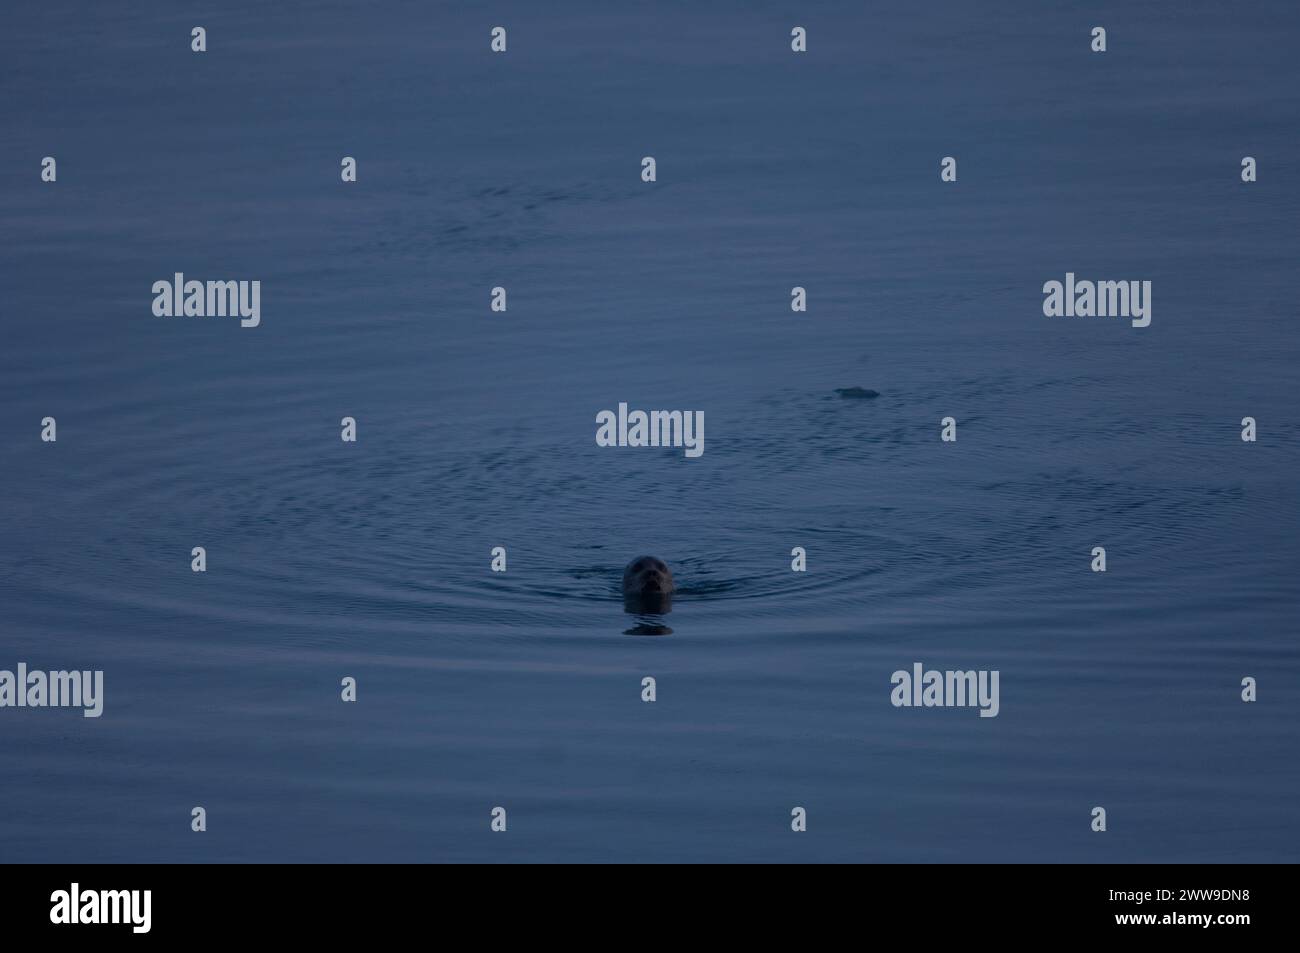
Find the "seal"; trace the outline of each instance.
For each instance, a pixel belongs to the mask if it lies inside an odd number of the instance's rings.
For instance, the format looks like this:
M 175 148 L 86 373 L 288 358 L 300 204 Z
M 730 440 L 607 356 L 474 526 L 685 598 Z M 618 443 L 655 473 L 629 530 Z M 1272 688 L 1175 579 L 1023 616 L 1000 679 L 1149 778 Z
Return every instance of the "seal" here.
M 652 556 L 641 556 L 630 562 L 624 570 L 622 588 L 626 612 L 642 612 L 663 613 L 671 610 L 671 598 L 675 587 L 671 570 L 664 561 Z

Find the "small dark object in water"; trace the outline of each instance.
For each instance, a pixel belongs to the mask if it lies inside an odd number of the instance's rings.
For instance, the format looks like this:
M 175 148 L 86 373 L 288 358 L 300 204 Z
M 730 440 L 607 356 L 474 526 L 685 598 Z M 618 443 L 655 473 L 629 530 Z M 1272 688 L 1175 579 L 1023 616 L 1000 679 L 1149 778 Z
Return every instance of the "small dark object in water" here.
M 859 387 L 851 387 L 849 388 L 837 388 L 835 392 L 845 399 L 867 399 L 874 398 L 879 396 L 879 392 L 870 389 L 866 389 Z
M 625 569 L 622 582 L 625 610 L 631 613 L 648 613 L 661 614 L 671 611 L 672 594 L 675 587 L 671 570 L 662 560 L 651 556 L 642 556 L 632 561 Z

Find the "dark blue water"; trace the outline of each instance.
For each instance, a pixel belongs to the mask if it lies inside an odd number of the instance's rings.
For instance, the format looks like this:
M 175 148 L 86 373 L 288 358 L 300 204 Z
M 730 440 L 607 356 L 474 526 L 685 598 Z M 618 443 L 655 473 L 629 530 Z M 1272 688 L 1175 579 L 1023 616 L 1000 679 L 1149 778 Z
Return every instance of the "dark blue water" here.
M 105 712 L 0 708 L 0 861 L 768 861 L 1294 861 L 1298 859 L 1300 347 L 1294 289 L 1300 198 L 1298 16 L 1290 3 L 1081 4 L 597 3 L 445 5 L 420 3 L 28 5 L 5 12 L 0 37 L 0 458 L 0 668 L 103 669 Z M 1001 671 L 1000 715 L 890 705 L 890 674 L 913 664 Z M 596 447 L 595 413 L 618 405 L 705 411 L 706 453 Z M 260 279 L 263 323 L 152 316 L 151 283 L 180 271 L 196 279 Z M 1153 281 L 1153 323 L 1043 317 L 1041 286 L 1065 276 Z M 644 551 L 668 560 L 682 588 L 660 638 L 633 637 L 617 591 L 622 565 Z M 791 26 L 808 27 L 809 53 L 790 53 Z M 493 25 L 509 29 L 506 55 L 487 49 Z M 944 155 L 958 157 L 959 182 L 939 182 Z M 1108 28 L 1108 52 L 1089 51 L 1091 26 Z M 1259 182 L 1240 182 L 1243 155 L 1259 159 Z M 208 28 L 208 53 L 189 51 L 193 25 Z M 792 286 L 808 288 L 808 313 L 790 312 Z M 357 183 L 339 181 L 343 155 L 359 159 Z M 191 547 L 207 547 L 208 572 L 190 572 Z M 940 442 L 940 418 L 958 419 L 958 442 Z M 358 419 L 356 444 L 338 439 L 343 415 Z M 39 181 L 44 155 L 58 158 L 58 182 Z M 508 572 L 489 571 L 492 547 L 507 547 Z M 657 157 L 658 182 L 639 180 L 643 155 Z M 487 307 L 495 285 L 508 287 L 507 313 Z M 58 442 L 40 441 L 42 417 L 58 418 Z M 808 572 L 790 572 L 792 547 L 808 549 Z M 1258 442 L 1240 440 L 1241 417 L 1259 420 Z M 510 812 L 505 835 L 488 829 L 496 805 Z M 808 832 L 790 832 L 793 806 L 808 809 Z M 358 702 L 339 700 L 342 677 L 358 679 Z M 1258 679 L 1259 701 L 1240 700 L 1242 677 Z M 193 806 L 207 808 L 208 831 L 190 832 Z M 834 390 L 857 385 L 881 396 L 844 400 Z M 1096 545 L 1107 547 L 1108 572 L 1088 569 Z M 1107 808 L 1108 831 L 1090 831 L 1092 807 Z M 639 700 L 645 675 L 658 679 L 658 701 Z

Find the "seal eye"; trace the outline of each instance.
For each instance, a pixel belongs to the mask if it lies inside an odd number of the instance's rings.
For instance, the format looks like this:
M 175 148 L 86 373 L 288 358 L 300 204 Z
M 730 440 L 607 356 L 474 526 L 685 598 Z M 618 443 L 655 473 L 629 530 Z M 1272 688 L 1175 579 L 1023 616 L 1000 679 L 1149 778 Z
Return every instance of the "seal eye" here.
M 634 572 L 644 572 L 647 568 L 647 563 L 644 559 L 634 564 L 633 569 Z

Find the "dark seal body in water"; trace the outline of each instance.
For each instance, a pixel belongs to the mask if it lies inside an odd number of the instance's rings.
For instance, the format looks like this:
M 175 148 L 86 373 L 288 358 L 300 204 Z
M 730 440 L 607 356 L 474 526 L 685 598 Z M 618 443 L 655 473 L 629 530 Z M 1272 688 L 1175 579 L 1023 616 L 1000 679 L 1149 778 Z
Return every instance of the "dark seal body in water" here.
M 622 588 L 626 611 L 636 613 L 665 613 L 671 610 L 671 599 L 675 587 L 671 570 L 664 561 L 652 556 L 641 556 L 630 562 L 624 570 Z

